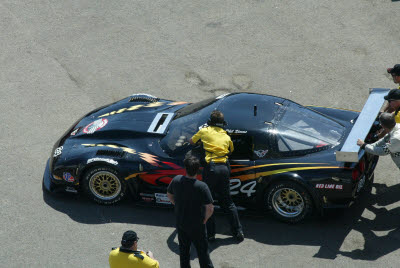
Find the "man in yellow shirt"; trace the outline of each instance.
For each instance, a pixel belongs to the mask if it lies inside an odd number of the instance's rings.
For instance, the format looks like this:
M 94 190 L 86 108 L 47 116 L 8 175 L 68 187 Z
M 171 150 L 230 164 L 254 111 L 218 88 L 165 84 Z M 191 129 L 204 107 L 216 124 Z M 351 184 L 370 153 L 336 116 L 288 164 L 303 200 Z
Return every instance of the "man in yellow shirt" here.
M 219 111 L 213 111 L 208 122 L 208 126 L 199 130 L 191 139 L 189 143 L 194 144 L 201 140 L 206 153 L 205 159 L 207 164 L 204 168 L 203 173 L 203 180 L 209 187 L 213 195 L 216 195 L 222 208 L 228 215 L 232 233 L 235 238 L 240 242 L 244 240 L 244 237 L 236 206 L 233 201 L 230 194 L 230 168 L 228 160 L 228 156 L 232 153 L 234 148 L 230 137 L 223 128 L 226 124 L 223 113 Z M 207 222 L 207 233 L 209 241 L 215 240 L 216 226 L 214 213 Z
M 109 259 L 110 268 L 146 268 L 159 268 L 159 262 L 154 259 L 153 252 L 149 251 L 145 253 L 137 249 L 139 237 L 138 239 L 136 232 L 129 230 L 124 233 L 122 239 L 121 243 L 121 247 L 114 249 L 110 252 Z

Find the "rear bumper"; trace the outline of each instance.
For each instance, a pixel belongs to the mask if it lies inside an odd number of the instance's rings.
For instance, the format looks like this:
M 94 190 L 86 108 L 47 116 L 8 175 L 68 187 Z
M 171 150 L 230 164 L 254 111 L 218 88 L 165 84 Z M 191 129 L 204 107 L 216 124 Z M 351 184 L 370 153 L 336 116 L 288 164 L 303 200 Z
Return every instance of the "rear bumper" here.
M 347 208 L 354 204 L 359 197 L 362 193 L 367 193 L 371 190 L 371 186 L 373 182 L 374 172 L 367 174 L 366 173 L 360 181 L 356 184 L 351 196 L 342 198 L 343 199 L 337 200 L 333 200 L 325 199 L 327 200 L 322 200 L 321 204 L 321 209 L 330 209 L 343 208 Z

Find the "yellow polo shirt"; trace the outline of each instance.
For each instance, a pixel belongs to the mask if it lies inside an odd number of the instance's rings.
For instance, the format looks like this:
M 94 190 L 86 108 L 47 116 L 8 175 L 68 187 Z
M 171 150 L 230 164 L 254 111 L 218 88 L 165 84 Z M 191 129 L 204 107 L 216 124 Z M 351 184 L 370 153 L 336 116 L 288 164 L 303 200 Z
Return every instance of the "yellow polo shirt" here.
M 120 251 L 120 247 L 116 249 L 112 250 L 109 255 L 109 260 L 110 268 L 159 268 L 159 262 L 149 257 L 142 251 L 136 251 L 128 252 L 130 253 Z M 137 257 L 136 258 L 135 254 L 139 254 L 144 257 L 143 258 Z
M 208 126 L 199 130 L 192 138 L 192 140 L 195 144 L 199 140 L 203 141 L 203 146 L 206 151 L 206 155 L 205 159 L 208 164 L 212 158 L 214 163 L 224 163 L 228 160 L 228 156 L 226 156 L 229 152 L 233 152 L 234 148 L 230 136 L 226 132 L 226 131 L 219 127 L 212 126 Z
M 400 110 L 396 115 L 396 111 L 394 112 L 395 116 L 395 119 L 396 123 L 400 123 Z

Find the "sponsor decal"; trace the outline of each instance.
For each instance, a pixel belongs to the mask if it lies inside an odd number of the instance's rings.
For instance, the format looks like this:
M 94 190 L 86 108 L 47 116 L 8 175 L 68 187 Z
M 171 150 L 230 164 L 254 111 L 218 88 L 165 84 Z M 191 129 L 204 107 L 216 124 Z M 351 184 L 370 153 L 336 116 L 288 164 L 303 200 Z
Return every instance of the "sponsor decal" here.
M 161 193 L 155 193 L 156 203 L 167 204 L 171 204 L 171 203 L 168 198 L 167 194 Z
M 343 185 L 335 184 L 316 184 L 315 188 L 320 189 L 330 189 L 339 190 L 343 190 Z
M 88 159 L 87 164 L 97 161 L 101 161 L 106 162 L 113 165 L 118 165 L 118 162 L 112 159 L 102 158 L 90 158 L 92 159 Z
M 258 151 L 254 151 L 256 155 L 260 158 L 264 157 L 267 153 L 269 151 L 267 150 L 256 150 Z
M 148 202 L 153 202 L 154 200 L 154 194 L 140 193 L 140 195 L 143 201 Z
M 74 130 L 69 134 L 72 136 L 76 135 L 77 131 L 78 133 L 79 128 L 78 128 Z
M 65 189 L 66 192 L 77 193 L 79 192 L 75 189 L 75 188 L 67 186 Z
M 84 133 L 88 134 L 92 134 L 96 131 L 104 127 L 108 122 L 108 120 L 106 119 L 99 119 L 95 121 L 86 126 L 83 130 Z
M 61 147 L 56 148 L 54 152 L 53 157 L 56 157 L 62 154 L 63 146 L 59 146 Z
M 63 172 L 63 179 L 68 182 L 74 182 L 75 180 L 73 176 L 69 173 L 67 172 Z
M 242 130 L 238 130 L 226 129 L 226 131 L 230 134 L 246 134 L 247 132 L 248 131 Z

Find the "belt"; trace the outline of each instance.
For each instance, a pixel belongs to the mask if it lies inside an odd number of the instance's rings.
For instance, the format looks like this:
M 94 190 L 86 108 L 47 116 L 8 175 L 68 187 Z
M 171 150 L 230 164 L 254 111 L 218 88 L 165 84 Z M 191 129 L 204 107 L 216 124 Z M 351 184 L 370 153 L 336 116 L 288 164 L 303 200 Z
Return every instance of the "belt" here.
M 214 161 L 214 165 L 227 165 L 227 163 L 225 162 L 219 163 L 215 163 Z M 207 165 L 210 165 L 210 163 L 207 163 Z

